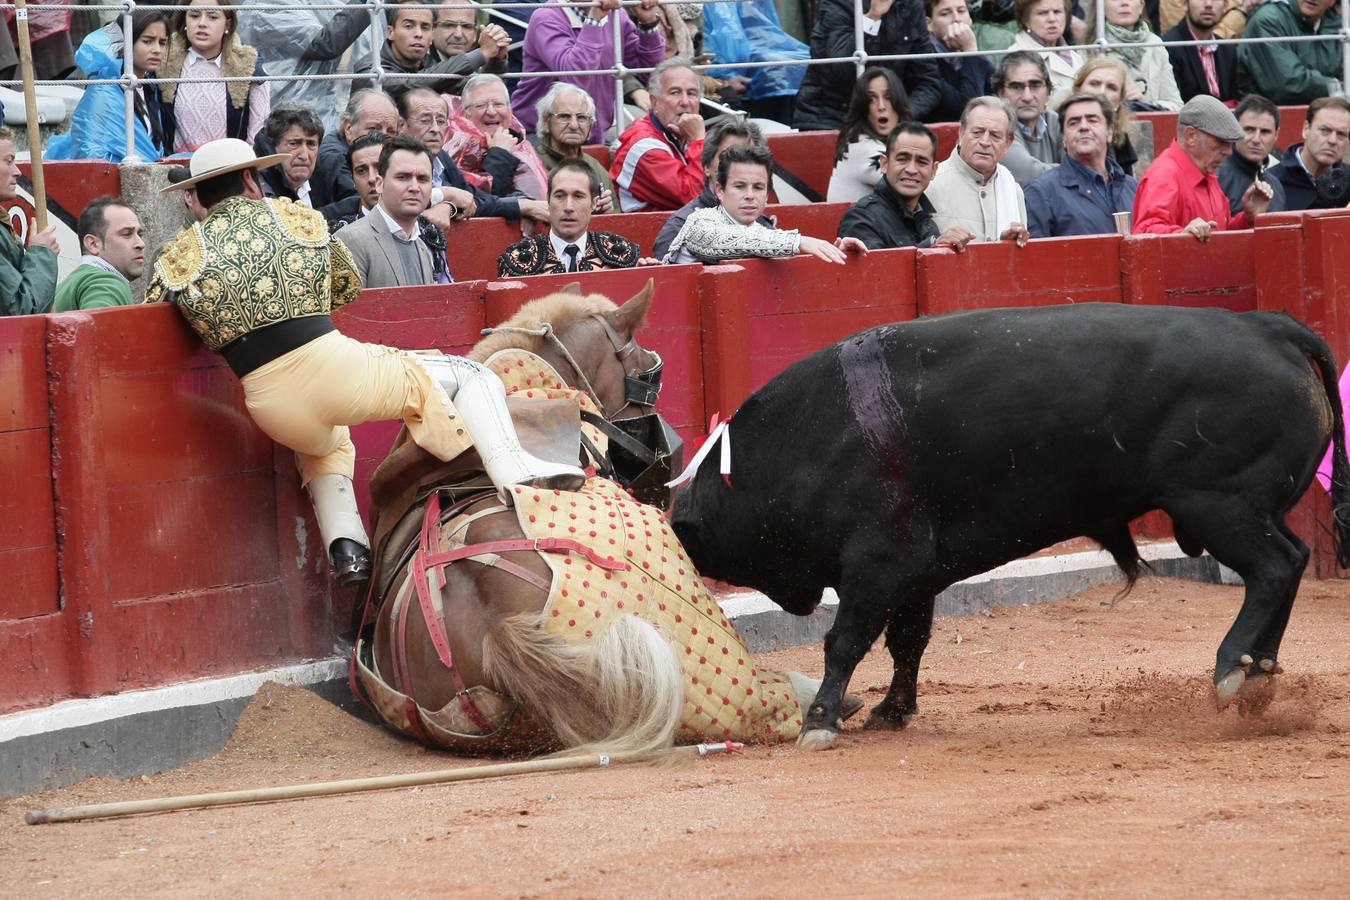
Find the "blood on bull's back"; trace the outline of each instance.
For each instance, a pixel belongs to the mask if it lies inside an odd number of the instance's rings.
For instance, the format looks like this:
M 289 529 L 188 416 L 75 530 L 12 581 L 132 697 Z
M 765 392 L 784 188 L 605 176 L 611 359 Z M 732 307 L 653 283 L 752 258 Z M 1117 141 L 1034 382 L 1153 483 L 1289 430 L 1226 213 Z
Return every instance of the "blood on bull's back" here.
M 701 572 L 761 590 L 790 612 L 810 612 L 824 587 L 838 588 L 840 615 L 827 640 L 827 680 L 833 642 L 845 648 L 836 668 L 842 677 L 885 628 L 902 632 L 903 666 L 915 668 L 927 638 L 933 595 L 954 582 L 1063 539 L 1085 535 L 1102 542 L 1132 580 L 1139 564 L 1128 521 L 1152 508 L 1166 509 L 1176 521 L 1178 541 L 1188 553 L 1207 549 L 1229 566 L 1286 587 L 1263 589 L 1255 607 L 1278 609 L 1306 563 L 1307 551 L 1283 526 L 1283 515 L 1305 490 L 1332 434 L 1341 428 L 1334 362 L 1324 342 L 1294 319 L 1280 314 L 1091 304 L 1078 306 L 969 312 L 867 330 L 801 361 L 751 396 L 731 420 L 731 485 L 706 468 L 675 498 L 674 527 Z M 1257 611 L 1220 654 L 1218 678 L 1255 652 L 1273 655 L 1280 630 Z M 912 713 L 912 688 L 896 695 L 898 721 Z

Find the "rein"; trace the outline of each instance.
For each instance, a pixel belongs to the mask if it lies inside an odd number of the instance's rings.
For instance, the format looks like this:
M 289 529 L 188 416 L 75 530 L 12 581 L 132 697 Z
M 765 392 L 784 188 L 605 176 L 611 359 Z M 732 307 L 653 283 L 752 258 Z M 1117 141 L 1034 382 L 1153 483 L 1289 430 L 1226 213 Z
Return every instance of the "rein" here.
M 582 386 L 600 411 L 602 416 L 608 417 L 608 412 L 588 378 L 575 360 L 570 351 L 557 336 L 552 324 L 545 322 L 537 330 L 516 326 L 500 326 L 482 329 L 481 334 L 486 336 L 501 332 L 510 333 L 517 333 L 544 339 L 549 342 L 567 361 L 582 382 Z

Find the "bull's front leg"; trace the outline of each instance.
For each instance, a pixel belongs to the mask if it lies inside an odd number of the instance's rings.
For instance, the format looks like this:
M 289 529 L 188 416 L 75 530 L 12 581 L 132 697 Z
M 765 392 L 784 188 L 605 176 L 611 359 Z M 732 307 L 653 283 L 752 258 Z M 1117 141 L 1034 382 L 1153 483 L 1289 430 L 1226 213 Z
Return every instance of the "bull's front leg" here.
M 895 608 L 886 626 L 886 644 L 894 662 L 894 672 L 892 682 L 885 698 L 869 715 L 865 727 L 871 729 L 903 729 L 917 710 L 917 677 L 922 656 L 930 640 L 935 597 L 927 595 L 904 600 Z
M 809 706 L 798 743 L 801 748 L 809 750 L 830 749 L 836 742 L 846 688 L 856 666 L 880 635 L 892 611 L 884 604 L 885 594 L 841 587 L 839 608 L 834 623 L 825 636 L 825 676 L 813 702 Z

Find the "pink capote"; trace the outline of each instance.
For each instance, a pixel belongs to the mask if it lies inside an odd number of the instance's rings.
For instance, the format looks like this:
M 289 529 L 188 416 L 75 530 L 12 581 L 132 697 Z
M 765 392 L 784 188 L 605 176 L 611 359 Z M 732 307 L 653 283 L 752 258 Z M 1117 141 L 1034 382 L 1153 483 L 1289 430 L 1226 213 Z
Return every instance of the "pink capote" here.
M 1324 489 L 1330 492 L 1331 486 L 1332 464 L 1332 454 L 1334 445 L 1329 445 L 1328 450 L 1321 463 L 1316 474 L 1316 479 L 1320 482 Z M 1339 381 L 1339 387 L 1344 417 L 1350 418 L 1350 408 L 1346 407 L 1347 395 L 1350 390 L 1350 364 L 1343 371 Z
M 482 163 L 491 145 L 487 135 L 470 120 L 463 109 L 460 96 L 442 95 L 447 102 L 450 112 L 444 149 L 460 168 L 469 183 L 490 193 L 492 189 L 492 177 L 482 170 Z M 532 199 L 544 200 L 547 195 L 547 171 L 528 139 L 522 139 L 513 152 L 518 161 L 515 179 L 515 190 Z M 513 114 L 506 125 L 523 136 L 528 132 Z

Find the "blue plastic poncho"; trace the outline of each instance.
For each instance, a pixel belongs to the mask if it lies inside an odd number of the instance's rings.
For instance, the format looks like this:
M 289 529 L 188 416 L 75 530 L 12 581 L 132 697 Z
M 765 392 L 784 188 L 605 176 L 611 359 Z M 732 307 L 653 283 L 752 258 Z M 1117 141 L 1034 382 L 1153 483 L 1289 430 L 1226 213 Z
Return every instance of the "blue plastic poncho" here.
M 125 99 L 123 89 L 117 85 L 92 85 L 87 88 L 73 115 L 70 131 L 50 139 L 43 158 L 50 160 L 99 159 L 119 163 L 126 156 Z M 87 35 L 76 53 L 76 62 L 94 79 L 120 78 L 123 73 L 122 47 L 123 43 L 121 29 L 115 22 Z M 162 154 L 155 145 L 144 123 L 137 117 L 134 123 L 136 153 L 144 161 L 158 160 Z
M 810 47 L 783 31 L 773 0 L 748 0 L 740 3 L 714 3 L 704 6 L 704 50 L 713 54 L 715 62 L 735 63 L 804 60 L 810 59 Z M 711 71 L 714 77 L 725 79 L 733 75 L 741 75 L 751 79 L 745 98 L 753 100 L 796 94 L 807 70 L 804 66 L 783 66 L 749 69 L 732 66 Z

